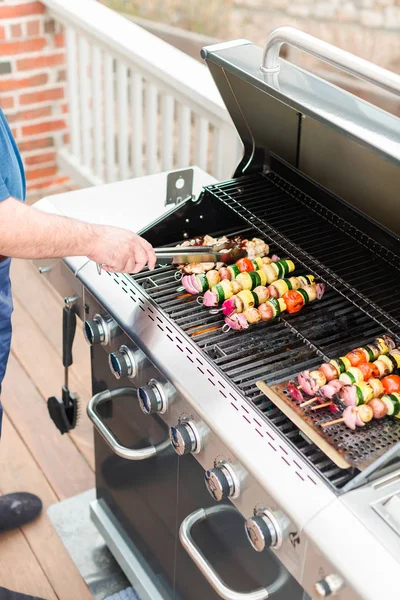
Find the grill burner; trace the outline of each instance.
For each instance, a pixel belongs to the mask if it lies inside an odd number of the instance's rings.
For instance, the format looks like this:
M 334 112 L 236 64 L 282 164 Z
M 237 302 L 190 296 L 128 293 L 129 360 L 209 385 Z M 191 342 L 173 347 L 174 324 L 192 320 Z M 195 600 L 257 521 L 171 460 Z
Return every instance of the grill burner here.
M 400 334 L 400 307 L 396 299 L 399 287 L 398 257 L 359 229 L 274 173 L 248 176 L 207 187 L 204 194 L 236 211 L 241 234 L 260 236 L 270 244 L 270 253 L 291 257 L 296 263 L 296 274 L 311 272 L 328 285 L 324 298 L 294 315 L 285 314 L 270 323 L 260 323 L 243 332 L 222 332 L 224 322 L 220 315 L 211 315 L 208 310 L 198 304 L 195 297 L 177 292 L 176 270 L 170 267 L 159 267 L 150 274 L 145 272 L 131 278 L 145 290 L 150 298 L 213 360 L 214 364 L 309 461 L 337 489 L 342 487 L 358 473 L 357 469 L 341 470 L 301 433 L 297 428 L 255 385 L 260 378 L 272 386 L 286 381 L 302 370 L 316 366 L 323 360 L 345 353 L 350 349 L 370 342 L 378 335 L 389 332 L 396 336 Z M 389 432 L 379 424 L 377 429 L 382 451 L 400 437 L 400 424 Z M 373 441 L 354 447 L 353 451 L 367 457 Z M 330 431 L 333 437 L 347 436 L 350 432 Z M 200 232 L 217 235 L 221 232 Z

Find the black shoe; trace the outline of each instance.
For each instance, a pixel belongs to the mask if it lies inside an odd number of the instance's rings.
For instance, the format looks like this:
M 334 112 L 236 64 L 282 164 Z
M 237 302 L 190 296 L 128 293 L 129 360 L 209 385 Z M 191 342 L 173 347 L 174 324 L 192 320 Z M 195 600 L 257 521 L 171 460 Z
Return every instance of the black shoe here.
M 35 596 L 35 597 L 22 594 L 14 592 L 11 591 L 0 587 L 0 600 L 44 600 Z
M 42 507 L 42 501 L 36 496 L 29 493 L 12 493 L 0 497 L 0 532 L 14 529 L 26 524 L 33 520 L 41 513 Z M 0 600 L 3 600 L 2 591 L 0 587 Z

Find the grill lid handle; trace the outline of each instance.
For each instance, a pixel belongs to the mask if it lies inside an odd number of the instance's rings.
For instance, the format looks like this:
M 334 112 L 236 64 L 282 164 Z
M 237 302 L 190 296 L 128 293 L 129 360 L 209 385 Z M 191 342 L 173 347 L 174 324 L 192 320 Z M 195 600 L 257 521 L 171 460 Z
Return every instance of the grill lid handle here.
M 130 396 L 137 398 L 137 389 L 125 387 L 112 390 L 106 390 L 93 396 L 89 402 L 87 408 L 87 414 L 98 432 L 103 438 L 115 454 L 125 459 L 134 461 L 143 460 L 153 457 L 170 447 L 171 443 L 169 439 L 155 446 L 149 446 L 146 448 L 136 450 L 128 448 L 120 444 L 120 443 L 110 429 L 105 425 L 97 411 L 99 405 L 119 397 Z
M 285 43 L 305 52 L 350 74 L 400 96 L 400 76 L 361 58 L 299 30 L 291 27 L 282 27 L 273 31 L 268 38 L 263 57 L 263 63 L 260 70 L 267 74 L 277 74 L 280 69 L 279 57 L 281 46 Z

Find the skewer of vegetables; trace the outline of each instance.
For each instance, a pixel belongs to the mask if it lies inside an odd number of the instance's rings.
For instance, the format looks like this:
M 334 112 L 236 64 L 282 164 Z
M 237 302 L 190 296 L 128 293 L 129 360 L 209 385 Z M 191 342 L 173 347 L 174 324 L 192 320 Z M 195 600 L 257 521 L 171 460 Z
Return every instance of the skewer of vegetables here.
M 349 407 L 359 407 L 363 405 L 368 405 L 371 409 L 373 413 L 373 418 L 380 419 L 387 415 L 392 415 L 400 417 L 400 406 L 397 402 L 400 398 L 400 377 L 396 375 L 390 375 L 385 377 L 381 380 L 373 378 L 368 382 L 363 382 L 359 384 L 347 385 L 342 384 L 342 388 L 338 393 L 339 399 Z M 312 410 L 318 410 L 325 407 L 330 407 L 333 413 L 339 410 L 335 402 L 335 398 L 333 396 L 329 402 L 324 402 L 312 408 Z M 348 411 L 346 414 L 355 414 Z M 309 404 L 308 400 L 303 406 Z
M 313 284 L 297 290 L 291 290 L 283 294 L 282 298 L 271 298 L 266 302 L 259 305 L 258 309 L 254 307 L 249 308 L 240 313 L 235 313 L 225 318 L 224 331 L 231 329 L 238 330 L 248 329 L 249 325 L 254 324 L 260 321 L 268 321 L 278 316 L 283 312 L 296 313 L 306 304 L 322 297 L 324 292 L 324 284 Z
M 400 350 L 395 349 L 395 341 L 389 336 L 385 335 L 376 339 L 372 344 L 353 350 L 346 355 L 322 364 L 319 368 L 311 371 L 307 370 L 302 372 L 298 375 L 299 388 L 310 396 L 315 396 L 319 389 L 327 383 L 337 379 L 344 381 L 339 377 L 346 372 L 351 374 L 346 376 L 344 384 L 349 379 L 349 383 L 355 383 L 356 378 L 353 376 L 357 374 L 358 380 L 364 380 L 363 370 L 367 377 L 370 372 L 371 377 L 378 373 L 382 376 L 389 373 L 390 365 L 400 365 Z M 368 361 L 375 360 L 374 367 Z M 368 364 L 368 367 L 361 367 L 362 364 Z M 384 356 L 390 353 L 389 359 Z M 348 371 L 355 368 L 359 371 Z
M 323 429 L 343 422 L 348 427 L 353 430 L 364 425 L 374 419 L 381 419 L 388 416 L 400 419 L 400 392 L 394 392 L 390 394 L 385 394 L 380 398 L 373 398 L 368 404 L 364 404 L 357 406 L 348 406 L 343 412 L 342 417 L 328 422 L 321 425 Z
M 231 297 L 224 300 L 221 309 L 222 313 L 228 317 L 234 313 L 240 313 L 249 308 L 256 307 L 265 302 L 270 298 L 280 298 L 285 293 L 292 289 L 297 290 L 305 286 L 314 284 L 315 280 L 314 275 L 304 275 L 306 276 L 292 277 L 285 279 L 279 279 L 267 287 L 263 285 L 258 286 L 251 290 L 244 289 L 236 293 Z M 213 302 L 212 306 L 217 306 L 219 295 L 217 290 L 214 294 L 214 287 L 210 292 L 206 292 L 204 299 L 204 305 L 209 306 Z M 222 282 L 220 285 L 224 285 Z
M 240 259 L 233 265 L 216 270 L 209 271 L 205 274 L 187 275 L 182 278 L 182 285 L 190 294 L 198 294 L 214 288 L 210 298 L 220 297 L 221 301 L 231 296 L 242 289 L 252 289 L 261 285 L 271 284 L 278 279 L 284 277 L 295 269 L 295 265 L 290 259 L 273 261 L 268 257 L 263 258 L 258 258 L 253 261 L 246 259 Z M 209 306 L 213 306 L 216 304 L 207 304 L 209 296 L 205 296 L 205 305 Z

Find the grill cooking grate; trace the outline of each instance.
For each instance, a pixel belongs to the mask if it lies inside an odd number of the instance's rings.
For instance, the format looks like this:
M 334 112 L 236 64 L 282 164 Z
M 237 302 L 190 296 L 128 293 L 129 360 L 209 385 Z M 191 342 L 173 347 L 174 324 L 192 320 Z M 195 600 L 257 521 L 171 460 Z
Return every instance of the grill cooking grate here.
M 292 257 L 296 264 L 296 274 L 313 273 L 329 285 L 322 301 L 313 303 L 296 315 L 282 315 L 276 320 L 269 323 L 260 323 L 243 332 L 222 332 L 223 320 L 220 315 L 210 315 L 208 310 L 198 304 L 195 297 L 177 293 L 176 271 L 171 266 L 158 268 L 149 276 L 148 272 L 134 276 L 135 281 L 142 286 L 157 305 L 212 359 L 214 363 L 260 411 L 319 471 L 336 488 L 342 487 L 354 476 L 354 472 L 340 470 L 313 444 L 303 437 L 295 425 L 272 404 L 255 385 L 260 378 L 272 385 L 288 380 L 301 370 L 318 365 L 322 358 L 338 356 L 352 348 L 369 342 L 379 335 L 388 331 L 395 335 L 400 333 L 400 307 L 395 299 L 398 288 L 399 274 L 394 257 L 360 232 L 357 236 L 352 227 L 276 175 L 271 174 L 243 178 L 208 187 L 207 192 L 234 210 L 239 216 L 238 225 L 243 227 L 243 220 L 248 223 L 247 236 L 259 235 L 270 244 L 270 252 Z M 368 282 L 373 271 L 373 286 Z M 393 294 L 388 296 L 387 289 L 393 290 Z

